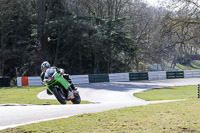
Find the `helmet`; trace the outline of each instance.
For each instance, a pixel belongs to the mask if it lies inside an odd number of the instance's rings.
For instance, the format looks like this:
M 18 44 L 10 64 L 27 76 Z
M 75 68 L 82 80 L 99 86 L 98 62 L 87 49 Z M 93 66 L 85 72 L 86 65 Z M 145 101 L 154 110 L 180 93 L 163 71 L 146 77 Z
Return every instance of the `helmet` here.
M 46 70 L 46 69 L 50 68 L 50 65 L 48 61 L 44 61 L 41 65 L 41 69 L 44 73 Z

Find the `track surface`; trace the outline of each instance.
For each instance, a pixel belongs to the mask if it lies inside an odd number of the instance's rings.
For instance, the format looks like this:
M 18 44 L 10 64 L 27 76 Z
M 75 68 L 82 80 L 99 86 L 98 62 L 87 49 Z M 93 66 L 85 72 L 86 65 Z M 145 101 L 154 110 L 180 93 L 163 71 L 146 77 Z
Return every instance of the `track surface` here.
M 122 82 L 104 83 L 86 84 L 77 86 L 81 96 L 82 100 L 86 100 L 88 101 L 95 102 L 95 104 L 65 105 L 49 105 L 41 106 L 37 105 L 25 106 L 0 106 L 0 130 L 11 127 L 14 127 L 27 124 L 32 123 L 49 120 L 62 118 L 66 118 L 74 115 L 86 113 L 92 113 L 104 111 L 114 109 L 126 107 L 145 105 L 153 103 L 169 102 L 171 101 L 150 101 L 152 102 L 142 100 L 137 98 L 133 96 L 134 93 L 141 92 L 147 90 L 156 88 L 160 88 L 170 86 L 196 85 L 200 83 L 200 79 L 196 78 L 191 79 L 184 79 L 162 80 L 149 81 L 127 82 Z M 44 91 L 37 95 L 40 99 L 54 99 L 54 96 L 47 95 L 45 91 Z

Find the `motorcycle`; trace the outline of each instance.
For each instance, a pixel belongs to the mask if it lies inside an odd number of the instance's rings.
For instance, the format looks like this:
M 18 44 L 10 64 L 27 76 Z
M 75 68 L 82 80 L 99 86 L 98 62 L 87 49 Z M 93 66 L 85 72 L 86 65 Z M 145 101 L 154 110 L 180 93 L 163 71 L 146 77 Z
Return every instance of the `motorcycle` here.
M 81 100 L 79 93 L 77 90 L 73 90 L 71 87 L 71 85 L 63 76 L 64 73 L 57 73 L 56 69 L 50 68 L 48 68 L 45 73 L 44 79 L 43 82 L 47 87 L 47 88 L 51 93 L 55 95 L 56 99 L 62 104 L 66 104 L 68 102 L 66 101 L 70 101 L 74 104 L 80 104 Z

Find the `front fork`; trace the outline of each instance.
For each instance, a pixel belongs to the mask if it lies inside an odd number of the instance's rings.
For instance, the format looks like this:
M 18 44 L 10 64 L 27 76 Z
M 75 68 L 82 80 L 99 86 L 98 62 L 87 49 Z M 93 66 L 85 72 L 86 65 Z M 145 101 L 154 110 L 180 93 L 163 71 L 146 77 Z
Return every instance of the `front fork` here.
M 50 87 L 46 88 L 53 94 L 54 94 Z M 54 85 L 56 86 L 52 86 L 58 88 L 59 89 L 60 88 L 59 85 Z M 63 89 L 61 89 L 61 91 L 64 95 L 65 93 L 63 91 Z
M 74 95 L 73 90 L 70 85 L 69 89 L 65 90 L 67 89 L 60 88 L 60 86 L 58 85 L 53 86 L 60 90 L 62 94 L 64 94 L 67 100 L 71 100 L 74 99 Z M 49 88 L 47 89 L 53 94 L 54 94 L 52 90 Z

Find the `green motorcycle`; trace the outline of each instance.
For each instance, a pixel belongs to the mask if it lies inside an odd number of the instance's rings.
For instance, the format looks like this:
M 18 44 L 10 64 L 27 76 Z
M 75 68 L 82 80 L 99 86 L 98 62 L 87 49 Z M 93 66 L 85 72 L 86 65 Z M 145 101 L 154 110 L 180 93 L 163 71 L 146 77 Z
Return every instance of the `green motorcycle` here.
M 48 89 L 51 93 L 55 95 L 56 99 L 62 104 L 66 104 L 68 100 L 69 101 L 70 101 L 74 104 L 80 104 L 81 100 L 79 93 L 77 90 L 73 90 L 70 86 L 71 85 L 63 76 L 64 73 L 62 74 L 57 73 L 56 69 L 50 68 L 48 68 L 45 73 L 44 79 L 43 82 L 48 88 Z

